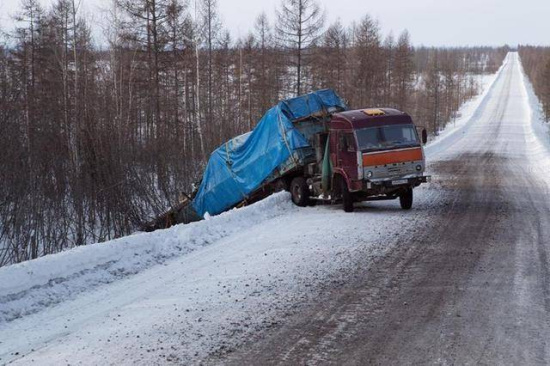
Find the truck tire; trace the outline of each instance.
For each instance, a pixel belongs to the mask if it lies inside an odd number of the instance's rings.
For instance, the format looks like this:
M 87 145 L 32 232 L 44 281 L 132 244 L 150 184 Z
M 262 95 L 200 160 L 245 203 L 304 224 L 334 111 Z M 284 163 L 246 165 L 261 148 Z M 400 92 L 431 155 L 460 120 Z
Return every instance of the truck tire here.
M 349 190 L 346 180 L 342 177 L 340 177 L 340 187 L 342 196 L 343 208 L 345 212 L 353 212 L 354 210 L 354 204 L 353 197 L 350 191 Z
M 295 177 L 291 182 L 290 187 L 290 191 L 292 198 L 293 203 L 301 207 L 306 207 L 309 202 L 309 190 L 306 182 L 303 177 Z
M 406 191 L 399 196 L 401 208 L 405 210 L 409 210 L 412 208 L 413 200 L 413 189 L 411 188 L 407 188 Z

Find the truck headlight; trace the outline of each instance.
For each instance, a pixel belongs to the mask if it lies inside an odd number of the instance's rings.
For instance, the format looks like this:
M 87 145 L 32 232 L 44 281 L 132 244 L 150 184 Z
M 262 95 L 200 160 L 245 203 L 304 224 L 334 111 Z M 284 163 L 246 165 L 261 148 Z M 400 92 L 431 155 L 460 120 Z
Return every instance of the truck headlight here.
M 416 168 L 416 170 L 420 172 L 422 169 L 422 165 L 417 165 Z
M 373 176 L 373 172 L 372 171 L 368 171 L 366 175 L 368 179 L 369 178 L 372 178 Z

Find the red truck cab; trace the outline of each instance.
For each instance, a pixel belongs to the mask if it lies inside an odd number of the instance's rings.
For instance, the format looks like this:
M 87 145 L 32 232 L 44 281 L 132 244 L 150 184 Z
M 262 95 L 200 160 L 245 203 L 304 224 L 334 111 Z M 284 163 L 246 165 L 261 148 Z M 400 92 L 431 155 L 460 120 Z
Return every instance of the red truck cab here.
M 427 181 L 429 177 L 424 175 L 425 167 L 425 158 L 422 144 L 426 139 L 425 129 L 422 133 L 422 140 L 418 135 L 417 129 L 409 115 L 397 110 L 384 108 L 347 111 L 333 115 L 329 126 L 330 150 L 330 157 L 333 168 L 333 188 L 340 184 L 340 196 L 348 195 L 352 197 L 342 197 L 344 205 L 348 204 L 347 211 L 351 208 L 346 200 L 357 201 L 377 199 L 389 199 L 400 198 L 403 208 L 407 209 L 412 206 L 412 189 L 417 186 Z
M 330 168 L 326 168 L 329 164 L 318 162 L 318 174 L 305 174 L 292 180 L 289 188 L 295 203 L 302 206 L 320 200 L 333 203 L 342 202 L 346 212 L 354 211 L 354 202 L 399 199 L 402 209 L 411 209 L 413 201 L 413 188 L 428 181 L 429 177 L 425 175 L 425 159 L 423 147 L 427 139 L 426 131 L 422 130 L 420 136 L 412 119 L 408 114 L 394 109 L 380 108 L 347 111 L 333 114 L 328 125 L 328 148 L 324 158 L 330 158 Z M 330 176 L 330 187 L 325 183 L 321 184 L 322 178 Z

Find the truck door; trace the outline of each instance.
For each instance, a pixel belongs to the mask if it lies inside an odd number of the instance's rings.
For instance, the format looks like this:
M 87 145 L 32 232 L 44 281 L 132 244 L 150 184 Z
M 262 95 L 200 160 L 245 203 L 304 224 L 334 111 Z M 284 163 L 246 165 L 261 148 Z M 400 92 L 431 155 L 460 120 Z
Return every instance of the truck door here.
M 339 131 L 338 141 L 337 156 L 337 164 L 346 174 L 351 180 L 358 180 L 357 165 L 357 146 L 355 136 L 352 132 L 343 131 Z

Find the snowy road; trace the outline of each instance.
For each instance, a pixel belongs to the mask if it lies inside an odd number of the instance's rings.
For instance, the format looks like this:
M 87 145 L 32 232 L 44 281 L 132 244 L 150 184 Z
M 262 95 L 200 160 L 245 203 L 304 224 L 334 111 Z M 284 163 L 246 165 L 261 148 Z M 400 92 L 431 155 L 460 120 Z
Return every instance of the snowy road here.
M 19 265 L 0 269 L 0 364 L 195 364 L 199 363 L 268 364 L 546 364 L 550 362 L 550 270 L 548 266 L 550 242 L 550 206 L 549 197 L 550 145 L 532 110 L 533 98 L 521 71 L 516 53 L 510 55 L 486 94 L 470 106 L 470 115 L 427 148 L 434 182 L 418 189 L 414 210 L 404 213 L 396 202 L 368 203 L 352 214 L 344 214 L 339 207 L 295 208 L 284 193 L 255 204 L 202 222 L 82 248 Z

